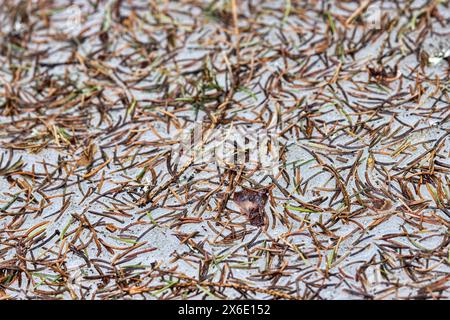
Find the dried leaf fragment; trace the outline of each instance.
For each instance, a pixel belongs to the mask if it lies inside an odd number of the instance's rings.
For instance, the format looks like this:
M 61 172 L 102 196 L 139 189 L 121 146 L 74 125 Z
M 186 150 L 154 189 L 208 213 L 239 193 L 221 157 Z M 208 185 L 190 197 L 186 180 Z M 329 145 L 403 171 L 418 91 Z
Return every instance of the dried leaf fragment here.
M 244 214 L 249 218 L 251 225 L 258 226 L 264 225 L 265 208 L 268 198 L 268 189 L 255 190 L 247 189 L 242 190 L 244 191 L 236 192 L 234 195 L 233 200 L 238 206 L 242 214 Z

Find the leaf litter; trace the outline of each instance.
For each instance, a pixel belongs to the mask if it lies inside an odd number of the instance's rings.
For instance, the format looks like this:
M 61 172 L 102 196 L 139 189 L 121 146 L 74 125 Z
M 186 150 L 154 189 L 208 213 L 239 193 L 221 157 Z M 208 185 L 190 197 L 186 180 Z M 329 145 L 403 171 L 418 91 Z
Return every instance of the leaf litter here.
M 448 1 L 238 1 L 234 0 L 214 1 L 10 1 L 0 7 L 0 299 L 410 299 L 448 299 L 450 274 L 450 178 L 449 29 L 450 9 Z M 201 136 L 213 138 L 215 132 L 227 126 L 275 130 L 280 160 L 271 172 L 244 162 L 178 162 L 173 148 L 182 143 L 178 136 L 200 121 Z M 204 138 L 199 147 L 209 146 L 211 139 Z M 236 150 L 247 157 L 253 150 Z

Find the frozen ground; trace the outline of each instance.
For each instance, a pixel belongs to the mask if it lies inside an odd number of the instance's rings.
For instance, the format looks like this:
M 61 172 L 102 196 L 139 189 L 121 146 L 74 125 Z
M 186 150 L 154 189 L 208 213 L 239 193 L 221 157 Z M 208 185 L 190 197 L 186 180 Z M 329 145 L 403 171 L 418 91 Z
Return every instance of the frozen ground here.
M 448 44 L 449 3 L 435 1 L 374 2 L 380 9 L 379 24 L 367 22 L 367 9 L 357 2 L 309 1 L 244 1 L 233 10 L 232 1 L 113 1 L 87 2 L 41 1 L 5 1 L 1 7 L 0 78 L 0 247 L 0 298 L 27 299 L 73 298 L 100 299 L 363 299 L 449 299 L 450 148 L 449 62 L 428 63 L 438 48 Z M 269 136 L 277 158 L 267 167 L 256 167 L 244 159 L 224 162 L 217 158 L 199 159 L 177 158 L 182 136 L 197 124 L 204 138 L 225 129 L 239 128 L 243 136 L 252 129 Z M 263 210 L 264 226 L 252 225 L 232 196 L 243 189 L 267 190 L 268 200 Z M 216 145 L 217 138 L 198 142 L 203 149 Z

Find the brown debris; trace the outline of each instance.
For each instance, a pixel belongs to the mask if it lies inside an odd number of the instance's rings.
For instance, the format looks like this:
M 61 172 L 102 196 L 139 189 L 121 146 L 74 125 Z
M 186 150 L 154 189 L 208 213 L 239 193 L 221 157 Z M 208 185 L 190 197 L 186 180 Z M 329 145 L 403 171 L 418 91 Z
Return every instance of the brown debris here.
M 257 190 L 245 189 L 242 191 L 236 192 L 233 197 L 233 201 L 235 201 L 239 208 L 242 214 L 246 215 L 252 225 L 256 226 L 260 226 L 264 225 L 266 217 L 265 208 L 268 198 L 268 193 L 267 189 Z

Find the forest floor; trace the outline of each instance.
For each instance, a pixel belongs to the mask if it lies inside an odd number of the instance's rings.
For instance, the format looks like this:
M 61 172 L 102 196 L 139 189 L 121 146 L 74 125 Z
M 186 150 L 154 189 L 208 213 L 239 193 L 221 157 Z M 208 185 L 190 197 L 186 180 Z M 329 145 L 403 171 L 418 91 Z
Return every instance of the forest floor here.
M 295 0 L 151 1 L 13 1 L 0 5 L 0 299 L 448 299 L 450 295 L 450 79 L 450 9 L 448 1 L 299 1 Z

